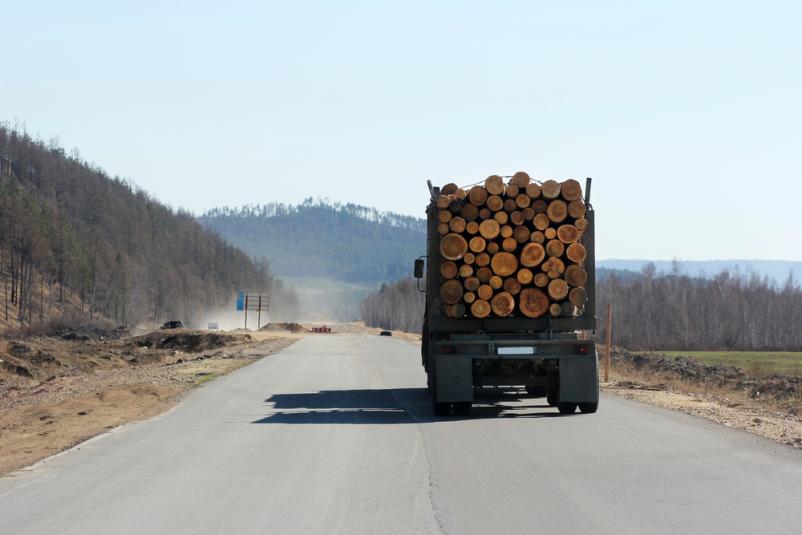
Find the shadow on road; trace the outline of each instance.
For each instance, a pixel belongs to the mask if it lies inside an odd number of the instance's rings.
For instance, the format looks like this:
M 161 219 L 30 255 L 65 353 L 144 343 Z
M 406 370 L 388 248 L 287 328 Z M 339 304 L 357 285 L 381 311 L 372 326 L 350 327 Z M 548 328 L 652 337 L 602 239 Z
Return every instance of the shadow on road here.
M 270 424 L 401 424 L 442 422 L 488 418 L 538 418 L 559 416 L 556 410 L 548 407 L 543 400 L 521 397 L 517 395 L 498 395 L 478 398 L 469 416 L 435 417 L 431 415 L 429 394 L 425 388 L 410 388 L 406 389 L 374 389 L 328 390 L 304 393 L 275 394 L 264 401 L 271 405 L 272 413 L 251 423 Z

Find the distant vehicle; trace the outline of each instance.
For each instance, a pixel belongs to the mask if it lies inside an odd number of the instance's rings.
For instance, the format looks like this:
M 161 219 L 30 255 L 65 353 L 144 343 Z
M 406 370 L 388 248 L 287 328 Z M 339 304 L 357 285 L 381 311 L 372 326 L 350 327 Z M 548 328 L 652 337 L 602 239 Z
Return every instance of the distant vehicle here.
M 392 336 L 392 332 L 390 331 L 384 330 L 380 332 L 380 336 Z
M 184 328 L 185 326 L 182 321 L 178 320 L 174 320 L 164 323 L 161 327 L 161 329 L 175 329 Z

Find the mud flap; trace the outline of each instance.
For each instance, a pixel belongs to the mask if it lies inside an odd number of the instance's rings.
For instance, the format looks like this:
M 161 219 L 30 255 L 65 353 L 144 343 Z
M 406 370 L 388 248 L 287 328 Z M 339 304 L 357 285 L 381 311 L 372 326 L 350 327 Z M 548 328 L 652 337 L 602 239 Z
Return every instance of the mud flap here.
M 599 396 L 598 365 L 596 355 L 591 356 L 574 356 L 561 358 L 559 362 L 559 401 L 571 403 L 597 403 Z
M 439 402 L 473 402 L 473 378 L 472 361 L 471 357 L 445 355 L 435 356 L 437 384 L 437 398 Z

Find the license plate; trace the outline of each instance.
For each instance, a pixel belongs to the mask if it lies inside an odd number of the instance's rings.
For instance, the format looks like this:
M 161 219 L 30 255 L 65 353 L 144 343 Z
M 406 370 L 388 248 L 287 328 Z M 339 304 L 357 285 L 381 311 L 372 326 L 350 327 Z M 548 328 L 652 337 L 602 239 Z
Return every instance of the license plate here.
M 534 355 L 536 352 L 536 348 L 532 346 L 526 346 L 522 347 L 497 347 L 497 354 L 502 355 Z

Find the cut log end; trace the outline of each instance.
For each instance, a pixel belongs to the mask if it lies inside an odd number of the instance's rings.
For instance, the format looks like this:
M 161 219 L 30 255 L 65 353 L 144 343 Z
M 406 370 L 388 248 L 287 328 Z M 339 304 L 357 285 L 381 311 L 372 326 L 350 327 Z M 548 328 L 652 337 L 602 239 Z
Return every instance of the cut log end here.
M 501 317 L 509 316 L 514 310 L 515 301 L 512 295 L 508 292 L 502 291 L 493 296 L 491 302 L 491 308 L 494 314 Z
M 549 299 L 543 291 L 537 288 L 524 288 L 519 295 L 519 310 L 526 316 L 532 318 L 536 318 L 545 314 L 549 306 Z

